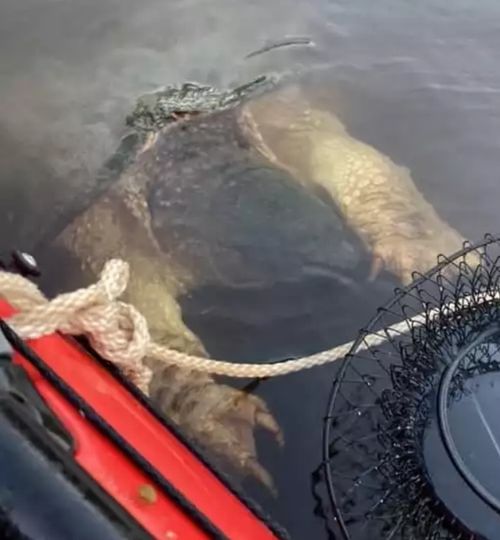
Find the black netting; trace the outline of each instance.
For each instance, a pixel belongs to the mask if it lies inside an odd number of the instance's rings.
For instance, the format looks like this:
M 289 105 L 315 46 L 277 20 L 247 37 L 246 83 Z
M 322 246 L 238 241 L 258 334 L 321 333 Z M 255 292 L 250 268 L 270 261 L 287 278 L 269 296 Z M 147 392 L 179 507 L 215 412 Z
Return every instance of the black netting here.
M 500 537 L 500 484 L 497 480 L 500 472 L 500 416 L 497 412 L 500 402 L 500 240 L 489 236 L 477 246 L 465 245 L 461 252 L 449 258 L 442 258 L 437 267 L 424 276 L 417 276 L 412 287 L 397 291 L 394 299 L 378 313 L 360 336 L 343 362 L 333 386 L 324 427 L 323 464 L 314 475 L 315 492 L 319 502 L 317 511 L 326 519 L 332 537 L 353 540 L 436 540 L 495 539 Z

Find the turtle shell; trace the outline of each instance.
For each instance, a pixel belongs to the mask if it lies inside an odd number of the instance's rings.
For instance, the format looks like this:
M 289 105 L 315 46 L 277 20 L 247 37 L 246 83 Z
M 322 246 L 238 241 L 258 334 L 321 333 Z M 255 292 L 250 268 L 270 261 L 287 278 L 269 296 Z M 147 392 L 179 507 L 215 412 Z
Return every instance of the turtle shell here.
M 233 111 L 224 111 L 177 125 L 162 134 L 147 162 L 148 174 L 152 186 L 147 196 L 153 231 L 162 249 L 176 261 L 196 273 L 195 281 L 220 285 L 253 285 L 274 280 L 292 281 L 311 273 L 347 280 L 347 274 L 360 263 L 360 246 L 344 225 L 333 207 L 309 191 L 283 170 L 268 162 L 254 150 L 243 136 Z

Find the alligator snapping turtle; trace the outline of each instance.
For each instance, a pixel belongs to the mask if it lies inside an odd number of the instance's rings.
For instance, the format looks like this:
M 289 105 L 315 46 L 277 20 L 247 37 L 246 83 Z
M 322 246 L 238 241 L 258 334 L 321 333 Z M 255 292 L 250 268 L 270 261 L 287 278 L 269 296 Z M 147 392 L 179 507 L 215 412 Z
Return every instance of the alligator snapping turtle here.
M 119 256 L 130 263 L 131 277 L 125 300 L 135 305 L 147 318 L 153 339 L 173 348 L 202 355 L 207 354 L 199 339 L 185 326 L 176 297 L 207 282 L 242 288 L 264 281 L 299 280 L 304 268 L 325 273 L 347 286 L 355 286 L 348 276 L 362 261 L 363 245 L 406 283 L 411 270 L 432 267 L 439 252 L 453 250 L 463 242 L 461 236 L 442 221 L 415 188 L 407 172 L 370 147 L 350 137 L 334 114 L 313 108 L 298 87 L 280 88 L 248 97 L 245 91 L 227 94 L 208 91 L 207 87 L 189 85 L 159 93 L 147 102 L 142 101 L 129 120 L 139 134 L 139 143 L 124 152 L 130 158 L 101 193 L 54 240 L 77 259 L 83 271 L 94 279 L 108 259 Z M 270 431 L 282 442 L 280 429 L 264 402 L 257 397 L 217 382 L 211 376 L 150 363 L 155 373 L 150 389 L 151 399 L 193 439 L 240 470 L 271 486 L 272 478 L 257 460 L 253 431 L 259 425 Z M 318 186 L 330 196 L 329 202 L 317 193 Z M 352 236 L 346 224 L 357 234 Z

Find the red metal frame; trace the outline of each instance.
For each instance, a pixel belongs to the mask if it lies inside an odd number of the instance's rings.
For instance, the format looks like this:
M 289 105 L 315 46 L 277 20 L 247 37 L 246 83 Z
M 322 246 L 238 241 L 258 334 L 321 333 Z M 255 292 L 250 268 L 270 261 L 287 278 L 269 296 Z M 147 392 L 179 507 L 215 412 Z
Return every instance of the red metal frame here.
M 203 514 L 231 540 L 276 540 L 274 534 L 202 463 L 124 387 L 102 366 L 91 357 L 74 339 L 57 334 L 29 341 L 29 346 L 82 398 L 118 432 Z M 208 537 L 185 513 L 145 476 L 141 470 L 127 459 L 120 449 L 108 440 L 80 415 L 66 400 L 27 360 L 16 353 L 13 360 L 25 368 L 36 387 L 49 406 L 64 424 L 76 441 L 75 460 L 121 505 L 154 537 L 163 540 L 204 540 Z M 141 497 L 141 486 L 153 486 L 155 498 L 147 500 Z M 0 299 L 0 317 L 7 318 L 15 311 Z

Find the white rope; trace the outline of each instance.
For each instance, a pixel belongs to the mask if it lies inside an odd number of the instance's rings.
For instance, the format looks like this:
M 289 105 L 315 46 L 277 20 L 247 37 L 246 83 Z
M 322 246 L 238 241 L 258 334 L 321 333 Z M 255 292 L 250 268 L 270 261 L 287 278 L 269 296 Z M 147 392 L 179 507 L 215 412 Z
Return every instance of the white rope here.
M 132 306 L 116 300 L 126 290 L 129 274 L 129 266 L 123 261 L 114 259 L 107 262 L 97 283 L 88 287 L 69 293 L 62 294 L 49 301 L 32 281 L 10 272 L 0 272 L 0 295 L 18 310 L 17 314 L 10 318 L 8 322 L 22 339 L 34 339 L 57 331 L 71 335 L 85 335 L 99 354 L 121 368 L 129 378 L 143 390 L 147 391 L 152 372 L 143 362 L 144 358 L 150 357 L 170 365 L 217 375 L 245 378 L 265 378 L 288 374 L 333 362 L 344 357 L 352 349 L 353 341 L 320 353 L 279 363 L 251 364 L 241 364 L 188 355 L 156 344 L 151 340 L 145 318 Z M 472 297 L 467 295 L 455 303 L 451 302 L 440 308 L 436 308 L 385 328 L 378 334 L 367 335 L 358 347 L 358 352 L 386 342 L 391 333 L 400 334 L 407 333 L 411 327 L 422 325 L 425 321 L 449 310 L 449 313 L 469 305 Z M 500 299 L 500 292 L 475 294 L 473 301 L 478 303 Z
M 27 340 L 33 339 L 59 331 L 65 334 L 87 336 L 95 349 L 100 355 L 116 364 L 143 391 L 147 390 L 151 376 L 151 370 L 142 363 L 147 353 L 150 340 L 146 320 L 134 307 L 116 300 L 124 291 L 127 285 L 129 273 L 128 265 L 121 260 L 111 260 L 105 266 L 97 283 L 88 287 L 60 295 L 49 301 L 35 284 L 19 275 L 4 271 L 0 272 L 0 296 L 4 297 L 19 312 L 10 318 L 8 323 L 20 337 Z

